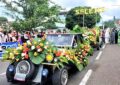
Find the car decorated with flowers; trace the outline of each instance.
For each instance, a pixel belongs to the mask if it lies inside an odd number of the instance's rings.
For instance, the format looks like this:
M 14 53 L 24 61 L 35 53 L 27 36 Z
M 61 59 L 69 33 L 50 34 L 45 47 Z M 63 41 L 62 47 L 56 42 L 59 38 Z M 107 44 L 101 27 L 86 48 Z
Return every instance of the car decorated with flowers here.
M 17 45 L 19 46 L 16 48 L 8 48 L 3 55 L 3 60 L 10 60 L 10 64 L 7 69 L 6 74 L 8 82 L 13 82 L 11 83 L 18 82 L 26 82 L 30 84 L 34 83 L 35 84 L 40 84 L 40 85 L 44 84 L 49 80 L 53 81 L 52 82 L 52 85 L 66 85 L 68 80 L 68 70 L 72 68 L 77 68 L 80 72 L 88 63 L 88 56 L 92 53 L 92 49 L 89 44 L 82 36 L 82 34 L 47 34 L 41 38 L 37 38 L 31 39 L 21 45 Z

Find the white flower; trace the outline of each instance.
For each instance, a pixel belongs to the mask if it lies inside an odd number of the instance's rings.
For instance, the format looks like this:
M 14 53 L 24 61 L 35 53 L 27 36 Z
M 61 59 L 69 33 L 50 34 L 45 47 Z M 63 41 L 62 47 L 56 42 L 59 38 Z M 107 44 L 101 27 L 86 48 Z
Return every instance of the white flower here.
M 34 50 L 35 48 L 35 46 L 31 46 L 31 50 Z
M 41 40 L 42 39 L 37 40 L 40 42 Z
M 31 43 L 29 39 L 27 42 L 27 44 L 29 44 L 30 46 Z
M 57 62 L 59 60 L 56 58 L 54 58 L 54 62 Z
M 38 48 L 37 52 L 41 52 L 40 48 L 39 50 Z
M 21 55 L 22 57 L 25 56 L 25 53 L 22 53 Z
M 46 46 L 43 48 L 47 49 L 49 47 Z
M 19 47 L 15 48 L 18 50 L 19 50 Z

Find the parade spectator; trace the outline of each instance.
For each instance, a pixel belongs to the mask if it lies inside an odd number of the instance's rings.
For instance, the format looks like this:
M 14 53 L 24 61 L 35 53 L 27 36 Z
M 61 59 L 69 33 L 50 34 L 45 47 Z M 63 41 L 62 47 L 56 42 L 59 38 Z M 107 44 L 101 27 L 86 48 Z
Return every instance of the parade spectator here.
M 16 42 L 17 40 L 17 33 L 14 29 L 14 31 L 12 31 L 12 42 Z
M 118 42 L 118 32 L 116 28 L 115 33 L 115 44 L 119 43 Z
M 18 32 L 17 34 L 18 34 L 17 38 L 18 36 L 17 42 L 22 43 L 21 35 L 22 34 Z
M 12 42 L 12 32 L 11 29 L 8 33 L 8 42 Z
M 105 30 L 102 30 L 102 35 L 101 33 L 102 41 L 104 44 L 105 42 Z
M 3 43 L 4 41 L 4 35 L 3 30 L 0 26 L 0 43 Z
M 24 34 L 23 38 L 22 36 L 22 41 L 25 42 L 28 40 L 30 40 L 32 38 L 30 32 L 28 31 L 27 30 Z
M 111 39 L 110 37 L 111 41 L 111 44 L 115 44 L 115 28 L 113 28 L 111 32 L 111 37 L 110 35 Z
M 43 32 L 42 30 L 37 36 L 38 38 L 42 38 L 45 34 L 44 30 Z
M 4 32 L 4 42 L 9 42 L 9 37 L 7 32 L 5 30 Z
M 107 28 L 105 31 L 105 43 L 109 43 L 110 37 L 110 28 Z

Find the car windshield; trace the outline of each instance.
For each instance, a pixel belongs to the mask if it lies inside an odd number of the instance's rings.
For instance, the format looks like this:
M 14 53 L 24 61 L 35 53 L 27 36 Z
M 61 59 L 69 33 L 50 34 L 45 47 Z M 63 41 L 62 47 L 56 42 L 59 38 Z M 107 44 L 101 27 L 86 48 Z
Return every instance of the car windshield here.
M 68 34 L 48 34 L 47 36 L 47 40 L 52 43 L 56 46 L 67 47 L 71 47 L 73 42 L 73 39 L 74 35 Z

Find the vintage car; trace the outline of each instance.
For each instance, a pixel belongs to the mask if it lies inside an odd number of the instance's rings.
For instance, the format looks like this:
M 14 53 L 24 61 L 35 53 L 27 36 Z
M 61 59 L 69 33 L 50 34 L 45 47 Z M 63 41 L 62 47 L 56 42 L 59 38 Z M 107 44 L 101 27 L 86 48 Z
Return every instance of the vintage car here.
M 81 46 L 79 45 L 83 43 L 82 37 L 83 38 L 81 34 L 47 34 L 46 40 L 44 40 L 44 42 L 48 41 L 44 46 L 42 44 L 40 45 L 44 47 L 44 50 L 38 53 L 37 55 L 44 53 L 47 57 L 45 57 L 45 58 L 41 56 L 33 57 L 35 55 L 28 53 L 29 54 L 29 58 L 25 56 L 25 57 L 20 58 L 21 56 L 15 58 L 19 58 L 17 59 L 13 58 L 13 60 L 8 67 L 6 72 L 7 80 L 8 82 L 12 82 L 12 83 L 16 82 L 19 83 L 23 82 L 31 84 L 39 85 L 43 85 L 47 83 L 45 82 L 51 81 L 52 83 L 52 85 L 66 85 L 68 81 L 68 70 L 70 70 L 72 68 L 77 68 L 80 70 L 81 70 L 86 66 L 88 62 L 87 58 L 90 48 L 83 45 Z M 49 45 L 48 44 L 49 41 L 51 44 L 50 47 L 45 50 L 45 46 Z M 49 52 L 52 56 L 53 57 L 49 56 L 51 55 L 47 56 L 48 52 L 47 49 L 50 49 Z M 14 55 L 19 55 L 19 50 L 16 51 Z M 31 46 L 32 47 L 29 41 L 29 43 L 26 45 L 29 45 L 28 48 Z M 35 41 L 35 43 L 34 43 L 38 49 L 38 47 Z M 55 50 L 53 50 L 53 45 L 55 48 Z M 44 59 L 41 61 L 42 57 Z M 30 49 L 28 52 L 31 51 Z M 56 51 L 55 53 L 52 52 Z M 41 39 L 40 42 L 42 42 Z M 12 55 L 12 54 L 13 53 L 9 54 Z M 32 44 L 34 41 L 33 42 L 31 42 Z M 22 55 L 21 51 L 20 52 Z M 6 54 L 3 56 L 4 57 Z M 24 46 L 23 44 L 22 46 Z M 35 49 L 34 51 L 36 51 Z M 32 56 L 30 56 L 31 54 Z M 38 57 L 38 61 L 37 59 Z M 41 59 L 39 59 L 40 57 Z M 57 47 L 57 50 L 56 49 Z M 83 49 L 84 48 L 86 49 Z M 52 48 L 52 51 L 51 50 Z M 84 51 L 85 50 L 87 51 Z M 58 51 L 60 52 L 57 52 Z M 8 57 L 7 58 L 8 60 Z

